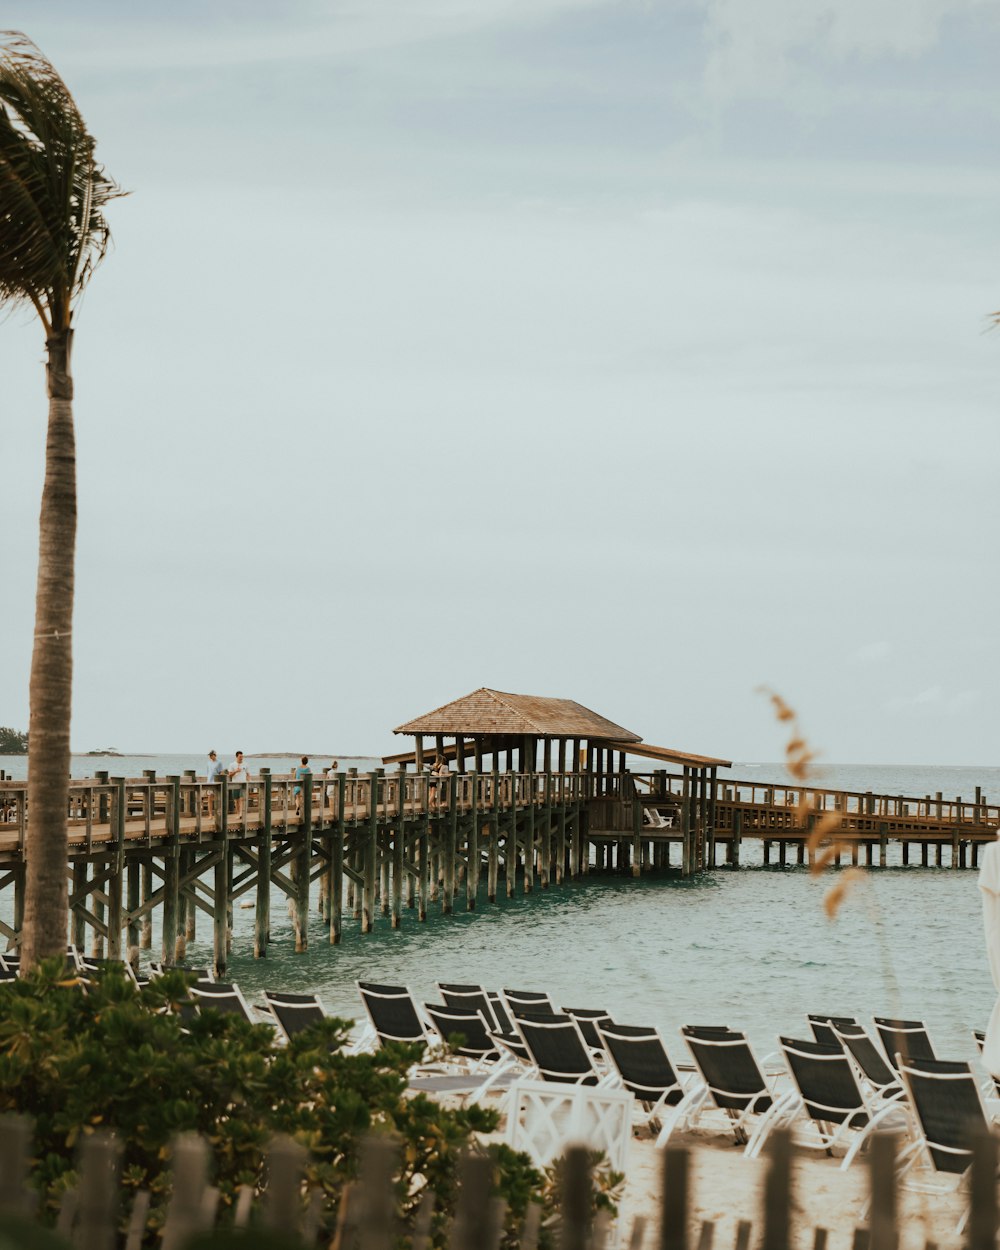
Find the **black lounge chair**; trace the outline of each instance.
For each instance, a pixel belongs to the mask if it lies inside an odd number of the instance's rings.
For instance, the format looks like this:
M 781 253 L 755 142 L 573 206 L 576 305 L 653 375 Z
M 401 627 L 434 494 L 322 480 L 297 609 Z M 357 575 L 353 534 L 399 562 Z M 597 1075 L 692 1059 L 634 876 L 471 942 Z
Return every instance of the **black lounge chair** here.
M 17 970 L 10 968 L 0 968 L 0 983 L 5 982 L 17 980 L 18 975 Z
M 947 1192 L 958 1187 L 970 1164 L 975 1139 L 991 1130 L 991 1122 L 984 1106 L 975 1077 L 968 1063 L 917 1057 L 907 1058 L 898 1052 L 894 1057 L 919 1127 L 917 1140 L 903 1150 L 899 1160 L 901 1177 L 907 1177 L 922 1158 L 928 1165 L 928 1171 L 943 1178 L 943 1185 L 917 1181 L 912 1187 L 924 1192 Z M 967 1207 L 955 1231 L 961 1234 L 969 1214 Z
M 514 1025 L 502 994 L 498 991 L 488 990 L 487 997 L 493 1016 L 499 1031 L 505 1034 L 510 1034 L 514 1032 Z
M 859 1024 L 837 1024 L 833 1026 L 836 1038 L 848 1051 L 867 1082 L 882 1099 L 892 1098 L 902 1090 L 897 1073 L 887 1063 L 867 1031 Z
M 374 1039 L 379 1046 L 394 1043 L 426 1043 L 428 1039 L 424 1023 L 420 1017 L 410 991 L 405 987 L 358 981 L 357 986 L 370 1023 L 369 1035 L 360 1040 L 356 1049 L 362 1049 Z
M 595 1067 L 591 1053 L 576 1021 L 569 1015 L 531 1013 L 523 1012 L 516 1019 L 517 1027 L 529 1055 L 537 1076 L 547 1081 L 580 1085 L 597 1086 L 602 1076 Z
M 752 1148 L 759 1133 L 768 1131 L 772 1121 L 780 1112 L 780 1104 L 772 1092 L 744 1034 L 726 1028 L 707 1026 L 683 1026 L 681 1031 L 711 1100 L 728 1118 L 737 1143 Z M 754 1124 L 752 1133 L 747 1133 L 747 1125 Z
M 17 973 L 20 965 L 20 956 L 12 952 L 5 954 L 0 953 L 0 971 Z
M 450 983 L 438 983 L 438 989 L 446 1006 L 460 1008 L 469 1008 L 480 1012 L 488 1028 L 507 1032 L 512 1031 L 512 1026 L 506 1029 L 502 1028 L 494 1010 L 493 1002 L 489 993 L 481 986 L 472 984 Z
M 224 1015 L 234 1015 L 252 1024 L 257 1022 L 238 986 L 232 984 L 202 982 L 188 987 L 189 1000 L 194 1002 L 200 1015 L 207 1011 L 216 1011 Z
M 886 1018 L 875 1018 L 874 1023 L 882 1045 L 889 1060 L 893 1067 L 898 1067 L 895 1056 L 900 1055 L 907 1059 L 937 1059 L 925 1025 L 919 1021 L 909 1021 Z
M 131 983 L 138 988 L 139 982 L 132 966 L 127 960 L 98 957 L 82 955 L 79 960 L 79 971 L 86 978 L 90 975 L 99 974 L 109 969 L 116 969 L 122 972 Z
M 657 1146 L 665 1145 L 674 1129 L 682 1125 L 701 1104 L 707 1092 L 700 1082 L 686 1092 L 671 1062 L 659 1033 L 652 1027 L 620 1025 L 610 1022 L 598 1026 L 605 1049 L 620 1079 L 622 1086 L 635 1095 L 637 1108 L 647 1126 L 660 1128 Z
M 180 971 L 195 976 L 197 984 L 208 983 L 215 983 L 214 971 L 209 967 L 191 967 L 184 965 L 168 965 L 151 960 L 150 965 L 151 978 L 156 978 L 168 972 Z
M 516 1008 L 532 1011 L 537 1011 L 553 1013 L 555 1009 L 548 995 L 542 992 L 514 990 L 506 988 L 501 992 L 509 1010 L 513 1011 Z
M 263 995 L 266 1006 L 277 1022 L 280 1031 L 286 1041 L 291 1041 L 294 1036 L 320 1021 L 326 1019 L 326 1015 L 317 996 L 264 990 Z
M 905 1097 L 902 1090 L 888 1100 L 866 1094 L 859 1083 L 852 1058 L 839 1041 L 829 1044 L 816 1041 L 779 1037 L 779 1043 L 798 1096 L 787 1099 L 780 1120 L 794 1125 L 804 1118 L 806 1131 L 797 1137 L 798 1145 L 830 1152 L 836 1147 L 847 1146 L 841 1166 L 846 1169 L 866 1143 L 870 1134 L 887 1120 L 906 1121 L 905 1111 L 900 1104 Z M 757 1137 L 751 1156 L 760 1152 L 766 1134 Z
M 446 1044 L 454 1047 L 454 1053 L 463 1058 L 477 1062 L 499 1059 L 499 1051 L 480 1008 L 424 1003 L 424 1010 L 434 1030 Z
M 858 1022 L 855 1017 L 843 1017 L 826 1015 L 808 1014 L 807 1021 L 813 1034 L 815 1041 L 829 1045 L 841 1045 L 835 1030 L 835 1026 L 856 1026 Z
M 604 1044 L 599 1030 L 606 1024 L 613 1024 L 611 1015 L 607 1011 L 596 1009 L 563 1007 L 562 1012 L 576 1020 L 585 1041 L 590 1049 L 598 1055 L 603 1056 L 604 1050 Z

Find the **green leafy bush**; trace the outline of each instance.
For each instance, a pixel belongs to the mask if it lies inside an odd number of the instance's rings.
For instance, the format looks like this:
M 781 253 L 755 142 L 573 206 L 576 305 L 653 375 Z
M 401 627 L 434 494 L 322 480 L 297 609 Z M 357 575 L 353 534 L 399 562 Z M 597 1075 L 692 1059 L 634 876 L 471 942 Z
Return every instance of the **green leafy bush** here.
M 32 1177 L 46 1222 L 53 1221 L 62 1193 L 76 1183 L 75 1164 L 80 1135 L 111 1128 L 123 1143 L 123 1213 L 140 1187 L 152 1193 L 148 1230 L 150 1245 L 164 1220 L 170 1189 L 170 1145 L 179 1132 L 197 1131 L 210 1143 L 224 1229 L 240 1185 L 260 1186 L 264 1149 L 274 1133 L 287 1133 L 309 1150 L 308 1180 L 325 1193 L 324 1226 L 333 1227 L 344 1184 L 356 1175 L 361 1139 L 371 1131 L 393 1133 L 401 1146 L 400 1216 L 409 1225 L 427 1185 L 435 1195 L 437 1242 L 454 1203 L 457 1156 L 471 1144 L 493 1156 L 495 1192 L 506 1201 L 508 1237 L 513 1244 L 530 1201 L 539 1201 L 551 1215 L 555 1199 L 527 1158 L 499 1145 L 475 1146 L 475 1134 L 494 1130 L 497 1113 L 481 1107 L 447 1108 L 421 1094 L 407 1094 L 406 1070 L 419 1056 L 419 1048 L 399 1046 L 360 1056 L 344 1052 L 348 1022 L 328 1018 L 284 1046 L 277 1043 L 272 1028 L 209 1011 L 183 1023 L 177 1009 L 186 997 L 186 974 L 174 971 L 139 991 L 113 968 L 84 992 L 55 960 L 24 979 L 0 984 L 0 1111 L 27 1114 L 35 1120 Z

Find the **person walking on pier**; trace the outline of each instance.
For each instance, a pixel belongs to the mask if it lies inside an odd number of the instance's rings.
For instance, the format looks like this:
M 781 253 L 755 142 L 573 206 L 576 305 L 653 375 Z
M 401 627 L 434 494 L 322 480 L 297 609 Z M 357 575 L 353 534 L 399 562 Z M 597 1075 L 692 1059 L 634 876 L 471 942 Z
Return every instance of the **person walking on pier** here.
M 244 753 L 238 749 L 235 754 L 235 760 L 228 771 L 230 780 L 233 783 L 229 791 L 235 802 L 235 814 L 238 819 L 242 819 L 245 790 L 249 780 L 249 774 L 244 762 Z
M 450 768 L 443 755 L 438 754 L 431 770 L 431 779 L 429 783 L 430 796 L 430 807 L 439 808 L 446 802 L 448 797 L 447 790 L 448 783 L 445 779 L 450 776 Z
M 220 776 L 226 771 L 223 764 L 218 760 L 217 753 L 214 749 L 208 752 L 208 767 L 206 779 L 210 787 L 218 784 Z M 213 788 L 208 791 L 208 812 L 210 816 L 214 815 L 215 803 L 215 792 Z
M 312 773 L 309 767 L 309 756 L 302 755 L 300 764 L 295 771 L 295 776 L 298 781 L 311 777 Z M 295 807 L 296 815 L 300 814 L 302 799 L 302 785 L 295 785 L 294 792 L 296 805 Z

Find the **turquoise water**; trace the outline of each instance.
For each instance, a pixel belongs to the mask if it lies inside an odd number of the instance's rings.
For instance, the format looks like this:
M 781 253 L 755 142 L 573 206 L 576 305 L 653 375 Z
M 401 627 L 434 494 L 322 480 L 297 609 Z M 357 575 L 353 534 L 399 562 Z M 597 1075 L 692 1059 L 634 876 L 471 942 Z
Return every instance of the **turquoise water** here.
M 347 916 L 343 944 L 331 948 L 315 908 L 310 921 L 311 950 L 295 956 L 290 922 L 280 896 L 272 899 L 272 945 L 267 960 L 256 961 L 244 953 L 251 948 L 253 910 L 237 909 L 230 974 L 251 996 L 264 987 L 316 991 L 330 1010 L 354 1018 L 360 1010 L 354 983 L 360 978 L 407 984 L 422 999 L 432 999 L 437 980 L 468 980 L 492 986 L 547 989 L 560 1005 L 606 1007 L 620 1022 L 657 1024 L 670 1039 L 682 1023 L 721 1023 L 745 1028 L 762 1051 L 771 1050 L 777 1033 L 803 1034 L 806 1011 L 860 1016 L 895 1015 L 925 1019 L 941 1054 L 965 1058 L 973 1052 L 969 1029 L 984 1026 L 995 998 L 984 951 L 979 895 L 975 872 L 896 867 L 864 873 L 833 923 L 825 918 L 821 900 L 837 873 L 813 879 L 805 869 L 748 867 L 738 872 L 720 870 L 689 881 L 594 876 L 570 885 L 490 904 L 483 897 L 475 914 L 466 913 L 463 892 L 450 919 L 435 913 L 422 925 L 407 911 L 401 931 L 391 931 L 388 918 L 378 917 L 374 933 L 363 937 Z M 840 765 L 829 769 L 822 785 L 878 792 L 971 797 L 977 784 L 993 799 L 1000 795 L 1000 770 L 992 768 L 909 768 Z M 745 780 L 787 780 L 779 765 L 738 765 L 730 775 Z M 137 765 L 169 773 L 200 766 L 201 757 L 153 757 Z M 211 955 L 209 918 L 199 915 L 200 939 L 189 946 L 189 963 L 209 962 Z M 107 761 L 109 772 L 126 761 Z

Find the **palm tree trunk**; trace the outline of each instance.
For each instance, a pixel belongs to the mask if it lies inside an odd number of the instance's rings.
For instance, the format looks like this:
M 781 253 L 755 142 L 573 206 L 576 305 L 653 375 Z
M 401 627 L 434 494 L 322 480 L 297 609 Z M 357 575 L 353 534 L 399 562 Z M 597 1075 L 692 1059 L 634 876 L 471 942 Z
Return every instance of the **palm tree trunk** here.
M 29 691 L 28 813 L 27 868 L 22 959 L 27 968 L 39 959 L 64 954 L 67 937 L 67 824 L 72 672 L 72 626 L 77 505 L 76 492 L 75 441 L 72 410 L 73 387 L 70 369 L 71 330 L 64 330 L 47 339 L 49 410 L 44 487 L 42 496 L 34 642 Z

